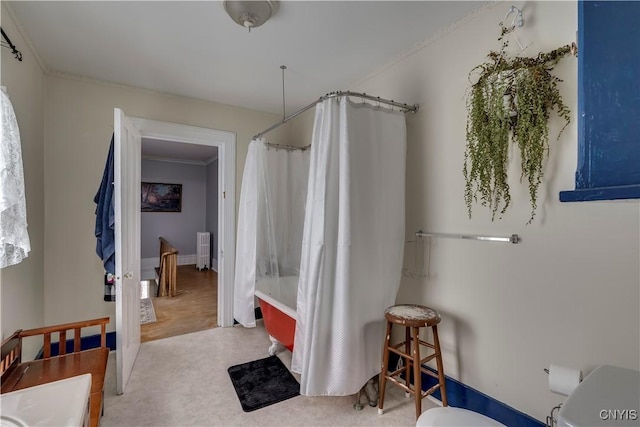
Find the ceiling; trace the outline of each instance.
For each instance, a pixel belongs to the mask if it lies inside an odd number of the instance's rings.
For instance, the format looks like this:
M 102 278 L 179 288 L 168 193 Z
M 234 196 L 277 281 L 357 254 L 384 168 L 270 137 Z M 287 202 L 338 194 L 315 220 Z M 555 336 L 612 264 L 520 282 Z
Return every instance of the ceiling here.
M 218 155 L 218 148 L 213 146 L 176 142 L 146 138 L 142 138 L 141 151 L 144 159 L 150 160 L 167 161 L 200 165 L 205 165 L 216 159 Z
M 484 2 L 474 1 L 281 1 L 275 15 L 266 23 L 250 32 L 235 23 L 225 12 L 221 1 L 4 1 L 22 26 L 48 71 L 64 73 L 119 83 L 268 112 L 282 114 L 282 78 L 280 66 L 285 65 L 286 114 L 290 114 L 328 92 L 353 89 L 352 84 L 482 6 Z
M 285 78 L 286 114 L 290 114 L 328 92 L 353 89 L 353 84 L 482 6 L 482 1 L 282 1 L 269 21 L 250 32 L 233 22 L 220 1 L 4 1 L 17 20 L 48 72 L 87 77 L 262 111 L 283 114 L 282 65 L 286 65 Z M 166 159 L 204 164 L 217 154 L 215 147 L 192 146 L 164 141 L 145 140 L 142 147 L 145 158 Z M 411 98 L 401 102 L 413 103 Z

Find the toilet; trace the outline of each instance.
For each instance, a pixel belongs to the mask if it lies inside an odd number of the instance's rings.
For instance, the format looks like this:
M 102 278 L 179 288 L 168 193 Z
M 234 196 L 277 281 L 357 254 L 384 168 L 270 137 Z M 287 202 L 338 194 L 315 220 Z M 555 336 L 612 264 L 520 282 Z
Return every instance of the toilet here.
M 560 409 L 557 422 L 558 427 L 619 426 L 637 427 L 640 423 L 640 371 L 636 370 L 605 365 L 601 365 L 592 372 L 574 389 Z M 416 427 L 466 427 L 505 426 L 500 423 L 481 414 L 461 408 L 449 407 L 437 407 L 426 411 L 417 419 Z
M 422 413 L 418 419 L 416 425 L 418 427 L 495 427 L 507 427 L 502 424 L 490 418 L 476 412 L 460 408 L 449 407 L 440 407 L 429 409 Z
M 617 426 L 637 427 L 640 423 L 640 371 L 636 370 L 607 365 L 601 365 L 592 371 L 573 391 L 562 406 L 558 414 L 558 427 Z

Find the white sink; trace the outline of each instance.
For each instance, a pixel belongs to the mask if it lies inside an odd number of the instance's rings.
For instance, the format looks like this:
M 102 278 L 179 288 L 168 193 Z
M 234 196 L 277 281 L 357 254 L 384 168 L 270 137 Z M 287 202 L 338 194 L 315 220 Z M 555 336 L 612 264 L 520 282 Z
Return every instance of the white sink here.
M 88 406 L 91 384 L 91 374 L 86 374 L 70 378 L 24 389 L 0 395 L 0 427 L 47 426 L 82 426 L 88 418 Z
M 590 373 L 574 390 L 561 408 L 558 414 L 558 427 L 611 426 L 632 426 L 636 427 L 640 425 L 640 371 L 605 365 L 601 365 Z

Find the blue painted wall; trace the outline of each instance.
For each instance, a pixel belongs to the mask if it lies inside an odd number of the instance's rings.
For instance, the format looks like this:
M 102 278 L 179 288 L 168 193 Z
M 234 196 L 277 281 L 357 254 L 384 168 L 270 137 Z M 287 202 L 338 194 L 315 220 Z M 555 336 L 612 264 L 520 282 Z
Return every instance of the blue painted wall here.
M 578 5 L 579 43 L 578 78 L 578 122 L 579 142 L 578 163 L 575 192 L 561 192 L 560 199 L 564 201 L 599 200 L 630 198 L 640 198 L 640 49 L 637 44 L 640 39 L 640 2 L 630 1 L 580 1 Z
M 206 223 L 206 208 L 207 190 L 206 169 L 205 165 L 198 165 L 143 159 L 141 163 L 141 181 L 147 182 L 182 184 L 182 212 L 141 212 L 141 258 L 151 258 L 158 257 L 159 243 L 158 238 L 162 236 L 178 249 L 180 255 L 189 255 L 196 254 L 196 232 L 205 231 Z

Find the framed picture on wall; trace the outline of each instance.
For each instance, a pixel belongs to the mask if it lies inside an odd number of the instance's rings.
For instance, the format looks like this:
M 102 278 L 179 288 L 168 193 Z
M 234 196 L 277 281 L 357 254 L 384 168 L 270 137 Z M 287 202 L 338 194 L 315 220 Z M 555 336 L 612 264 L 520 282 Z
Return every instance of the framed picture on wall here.
M 181 212 L 182 184 L 151 183 L 145 182 L 141 182 L 141 212 Z

